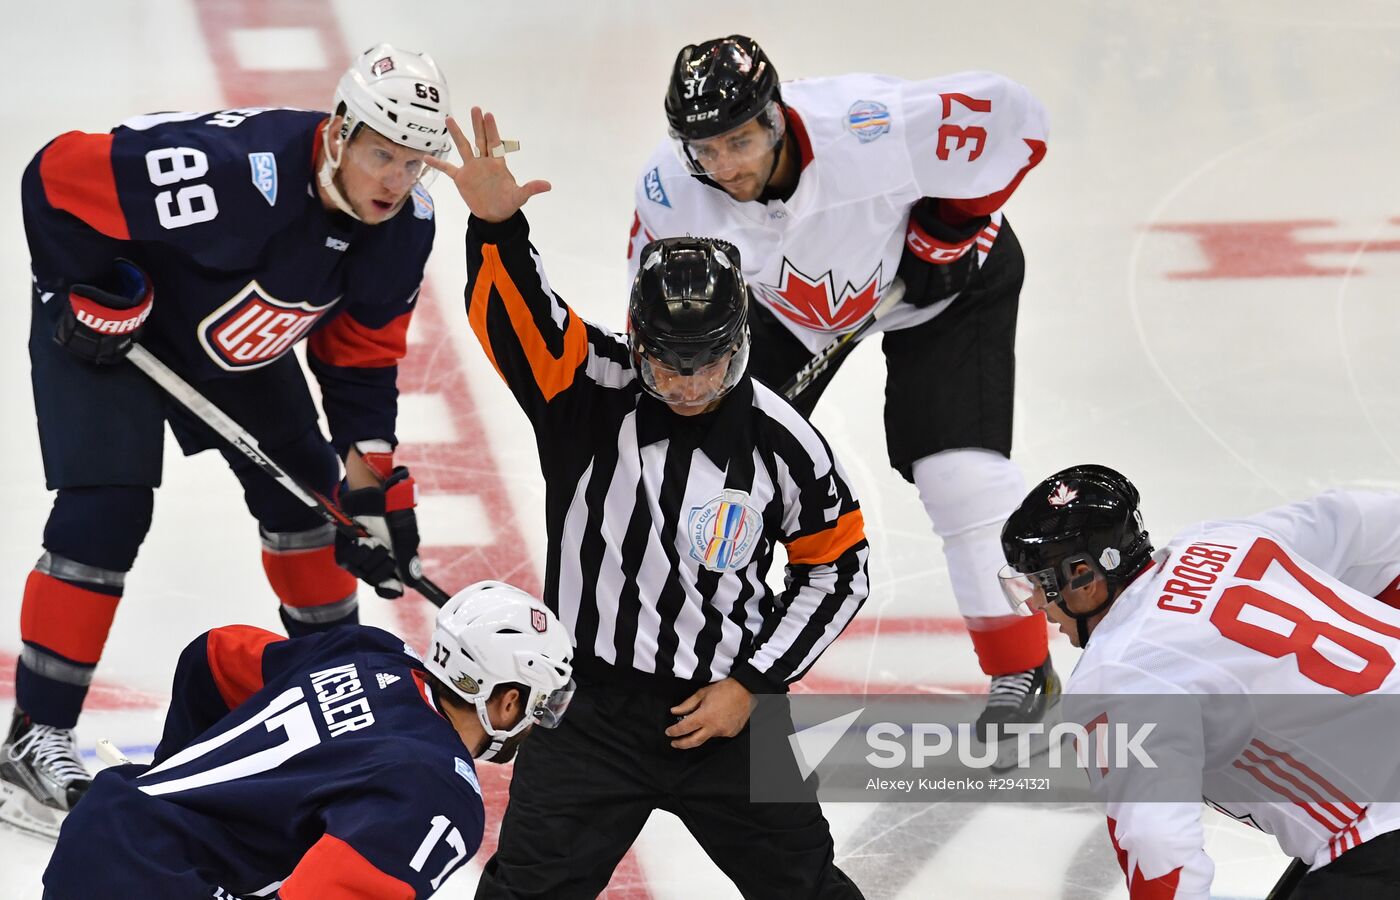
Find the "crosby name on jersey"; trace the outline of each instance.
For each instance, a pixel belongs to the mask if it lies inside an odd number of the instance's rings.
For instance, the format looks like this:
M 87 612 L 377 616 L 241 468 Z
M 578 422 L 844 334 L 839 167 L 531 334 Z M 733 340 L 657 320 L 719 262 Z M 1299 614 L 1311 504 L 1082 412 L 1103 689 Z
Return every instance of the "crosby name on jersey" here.
M 866 319 L 894 278 L 905 246 L 910 208 L 922 197 L 945 198 L 968 216 L 992 215 L 992 221 L 977 238 L 984 260 L 1000 225 L 1000 209 L 1026 174 L 1046 153 L 1047 128 L 1045 110 L 1026 88 L 993 73 L 967 72 L 917 83 L 883 75 L 860 74 L 784 82 L 779 89 L 801 157 L 801 176 L 790 200 L 737 202 L 709 180 L 689 174 L 668 139 L 654 151 L 636 187 L 636 211 L 629 248 L 629 274 L 635 276 L 640 248 L 650 239 L 687 233 L 730 240 L 740 248 L 746 278 L 755 297 L 813 352 Z M 932 318 L 955 298 L 923 309 L 899 305 L 876 327 L 886 330 L 909 327 Z
M 1338 736 L 1354 733 L 1341 698 L 1400 694 L 1400 610 L 1389 604 L 1400 597 L 1400 507 L 1394 494 L 1333 491 L 1241 520 L 1206 522 L 1185 530 L 1154 555 L 1154 566 L 1120 594 L 1099 624 L 1066 687 L 1065 716 L 1083 724 L 1098 718 L 1138 721 L 1145 694 L 1200 704 L 1199 722 L 1176 721 L 1163 743 L 1166 753 L 1190 757 L 1196 793 L 1226 814 L 1274 835 L 1284 851 L 1316 869 L 1372 837 L 1400 828 L 1400 803 L 1337 797 L 1347 792 L 1347 772 L 1336 772 Z M 1201 805 L 1174 787 L 1168 802 L 1130 802 L 1156 792 L 1167 769 L 1185 772 L 1168 758 L 1155 771 L 1086 769 L 1097 793 L 1107 801 L 1109 829 L 1134 897 L 1207 898 L 1214 867 L 1205 852 Z M 1378 722 L 1363 738 L 1378 744 L 1365 759 L 1393 767 L 1393 740 L 1400 739 L 1400 727 Z M 1273 695 L 1307 715 L 1263 715 L 1249 699 L 1266 700 Z

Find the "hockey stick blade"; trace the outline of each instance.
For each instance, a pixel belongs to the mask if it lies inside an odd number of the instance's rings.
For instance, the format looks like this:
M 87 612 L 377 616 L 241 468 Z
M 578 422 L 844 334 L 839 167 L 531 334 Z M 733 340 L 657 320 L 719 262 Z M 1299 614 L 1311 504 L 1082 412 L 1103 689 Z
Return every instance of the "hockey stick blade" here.
M 103 762 L 110 766 L 123 765 L 128 765 L 134 762 L 126 756 L 124 752 L 108 739 L 100 739 L 97 743 L 95 748 L 97 757 Z
M 366 536 L 364 530 L 346 515 L 328 498 L 297 480 L 263 452 L 256 438 L 141 345 L 136 343 L 129 352 L 127 358 L 171 397 L 213 430 L 221 438 L 294 496 L 313 509 L 344 535 L 355 538 Z M 413 588 L 436 606 L 442 607 L 451 596 L 424 575 L 404 579 L 408 586 Z
M 780 393 L 791 402 L 802 393 L 838 358 L 851 351 L 854 347 L 873 327 L 877 322 L 902 301 L 906 287 L 901 279 L 895 279 L 871 313 L 857 328 L 839 336 L 823 348 L 783 385 Z

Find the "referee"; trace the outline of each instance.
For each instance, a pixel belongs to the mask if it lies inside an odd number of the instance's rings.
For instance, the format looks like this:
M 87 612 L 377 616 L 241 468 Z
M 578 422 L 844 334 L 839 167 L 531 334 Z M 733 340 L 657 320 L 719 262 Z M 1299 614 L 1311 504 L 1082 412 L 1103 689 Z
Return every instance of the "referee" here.
M 591 898 L 597 896 L 655 808 L 675 813 L 745 897 L 756 898 L 860 898 L 862 894 L 834 864 L 833 840 L 818 803 L 756 804 L 749 799 L 750 742 L 744 734 L 754 693 L 780 693 L 804 674 L 851 620 L 868 594 L 866 542 L 859 505 L 822 436 L 783 399 L 748 376 L 747 292 L 735 249 L 719 241 L 677 237 L 648 245 L 629 302 L 629 336 L 584 323 L 550 288 L 520 207 L 549 183 L 518 185 L 506 166 L 495 118 L 472 109 L 474 144 L 449 120 L 463 164 L 430 163 L 450 175 L 473 214 L 467 230 L 467 305 L 471 326 L 495 367 L 532 421 L 545 480 L 548 547 L 545 600 L 575 637 L 577 695 L 560 729 L 539 735 L 519 756 L 496 854 L 485 867 L 477 898 Z M 777 597 L 764 583 L 776 541 L 787 546 L 786 589 Z

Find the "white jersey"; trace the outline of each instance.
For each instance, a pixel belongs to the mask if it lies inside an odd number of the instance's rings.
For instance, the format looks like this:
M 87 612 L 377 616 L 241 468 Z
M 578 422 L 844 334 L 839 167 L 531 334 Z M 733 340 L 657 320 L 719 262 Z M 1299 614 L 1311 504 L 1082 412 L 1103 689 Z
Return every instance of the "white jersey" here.
M 977 240 L 984 256 L 1001 225 L 998 210 L 1022 178 L 1044 156 L 1047 131 L 1045 110 L 1026 88 L 993 73 L 967 72 L 933 80 L 913 82 L 887 76 L 859 74 L 782 83 L 780 93 L 789 110 L 789 129 L 800 149 L 802 166 L 797 186 L 788 201 L 739 202 L 687 172 L 669 139 L 654 151 L 636 187 L 636 213 L 629 248 L 629 275 L 635 276 L 641 248 L 650 239 L 686 235 L 724 238 L 738 246 L 751 292 L 813 352 L 865 321 L 895 276 L 905 244 L 910 209 L 922 196 L 967 201 L 958 207 L 973 215 L 996 215 Z M 933 318 L 951 299 L 923 309 L 902 304 L 880 321 L 880 330 L 908 327 Z
M 1242 520 L 1201 523 L 1184 531 L 1154 555 L 1155 567 L 1130 585 L 1100 622 L 1066 687 L 1068 715 L 1092 717 L 1100 698 L 1082 700 L 1072 695 L 1247 695 L 1330 696 L 1400 693 L 1400 610 L 1373 598 L 1395 594 L 1400 567 L 1400 494 L 1335 491 Z M 1298 720 L 1260 722 L 1245 713 L 1253 704 L 1201 700 L 1199 732 L 1182 737 L 1197 761 L 1204 749 L 1200 794 L 1223 812 L 1275 836 L 1284 851 L 1316 868 L 1377 834 L 1400 829 L 1400 803 L 1337 801 L 1337 770 L 1317 761 L 1308 748 L 1336 747 L 1340 721 L 1318 719 L 1312 704 Z M 1103 773 L 1090 766 L 1090 781 L 1107 804 L 1110 832 L 1134 896 L 1207 899 L 1214 866 L 1204 851 L 1200 802 L 1115 802 L 1114 796 L 1142 797 L 1114 777 L 1147 777 L 1142 770 Z M 1386 758 L 1400 740 L 1400 723 L 1377 727 L 1396 740 L 1363 751 Z M 1216 797 L 1267 796 L 1274 802 L 1214 802 Z

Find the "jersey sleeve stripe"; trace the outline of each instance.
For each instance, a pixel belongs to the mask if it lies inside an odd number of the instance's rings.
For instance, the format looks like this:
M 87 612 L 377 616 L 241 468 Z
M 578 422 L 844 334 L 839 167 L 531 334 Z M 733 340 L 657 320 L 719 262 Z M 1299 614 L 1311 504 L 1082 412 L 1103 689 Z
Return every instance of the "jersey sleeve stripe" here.
M 72 214 L 94 229 L 109 237 L 119 240 L 130 240 L 130 231 L 119 200 L 111 155 L 113 136 L 109 134 L 96 135 L 73 131 L 59 136 L 44 150 L 39 170 L 46 198 L 53 207 Z
M 979 198 L 955 200 L 947 199 L 942 200 L 952 208 L 970 217 L 975 216 L 989 215 L 1001 208 L 1015 191 L 1026 174 L 1041 162 L 1047 151 L 1046 143 L 1040 140 L 1024 138 L 1030 152 L 1029 160 L 1004 189 L 995 193 Z
M 331 834 L 324 834 L 302 858 L 291 875 L 280 888 L 281 900 L 413 900 L 417 893 L 411 885 L 378 869 L 349 844 Z
M 529 306 L 510 276 L 495 245 L 485 243 L 482 247 L 482 268 L 474 288 L 469 318 L 473 329 L 496 369 L 505 378 L 495 355 L 487 329 L 488 300 L 493 287 L 500 298 L 512 328 L 529 365 L 533 379 L 547 402 L 571 386 L 576 372 L 588 355 L 586 327 L 576 315 L 570 314 L 563 336 L 563 353 L 556 359 L 539 330 Z
M 849 549 L 865 539 L 861 509 L 856 508 L 844 514 L 828 529 L 798 538 L 785 543 L 790 565 L 819 565 L 833 562 Z
M 230 709 L 241 704 L 263 687 L 262 660 L 267 645 L 287 639 L 271 632 L 248 625 L 232 625 L 211 630 L 207 637 L 206 651 L 209 669 L 221 697 Z
M 397 365 L 407 354 L 407 335 L 412 313 L 407 311 L 380 328 L 373 328 L 360 323 L 347 313 L 342 312 L 309 338 L 309 350 L 321 361 L 333 366 L 361 368 L 385 368 Z

